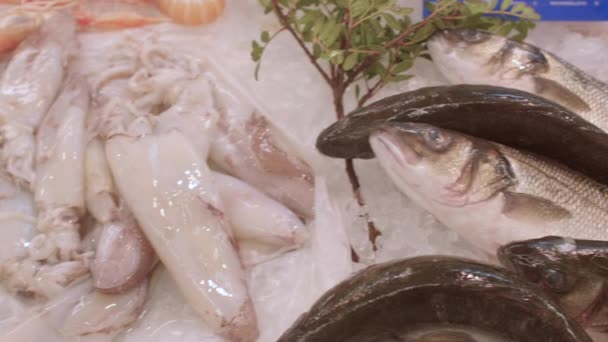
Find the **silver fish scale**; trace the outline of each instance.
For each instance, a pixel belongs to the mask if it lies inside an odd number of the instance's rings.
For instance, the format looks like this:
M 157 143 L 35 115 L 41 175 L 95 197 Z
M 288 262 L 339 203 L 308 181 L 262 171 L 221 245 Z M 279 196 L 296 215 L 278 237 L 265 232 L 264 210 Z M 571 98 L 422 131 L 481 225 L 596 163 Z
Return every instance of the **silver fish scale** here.
M 552 54 L 545 52 L 547 58 L 550 66 L 550 72 L 546 75 L 542 75 L 552 80 L 559 83 L 586 102 L 591 110 L 583 112 L 575 111 L 583 118 L 597 126 L 608 133 L 608 84 L 602 82 L 590 76 L 571 64 Z
M 595 182 L 579 174 L 534 155 L 501 146 L 499 150 L 509 160 L 517 178 L 517 185 L 509 191 L 531 195 L 546 199 L 567 210 L 572 214 L 571 218 L 548 224 L 552 234 L 582 239 L 589 239 L 608 240 L 608 187 Z

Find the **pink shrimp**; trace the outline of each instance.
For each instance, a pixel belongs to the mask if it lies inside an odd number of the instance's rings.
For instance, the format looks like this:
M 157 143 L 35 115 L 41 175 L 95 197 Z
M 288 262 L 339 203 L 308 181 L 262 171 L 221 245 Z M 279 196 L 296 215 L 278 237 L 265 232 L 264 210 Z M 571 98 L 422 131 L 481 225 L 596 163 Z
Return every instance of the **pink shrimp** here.
M 79 22 L 85 25 L 89 25 L 95 28 L 129 28 L 169 21 L 185 25 L 201 25 L 213 22 L 222 14 L 225 6 L 225 0 L 110 0 L 91 0 L 81 2 L 78 9 L 81 18 Z M 160 10 L 164 15 L 156 13 Z M 84 7 L 92 8 L 86 11 Z
M 224 12 L 225 0 L 0 0 L 0 3 L 17 5 L 0 15 L 0 54 L 12 51 L 31 33 L 38 30 L 50 13 L 59 9 L 72 8 L 75 17 L 81 29 L 115 30 L 132 28 L 172 21 L 184 25 L 201 25 L 213 22 Z

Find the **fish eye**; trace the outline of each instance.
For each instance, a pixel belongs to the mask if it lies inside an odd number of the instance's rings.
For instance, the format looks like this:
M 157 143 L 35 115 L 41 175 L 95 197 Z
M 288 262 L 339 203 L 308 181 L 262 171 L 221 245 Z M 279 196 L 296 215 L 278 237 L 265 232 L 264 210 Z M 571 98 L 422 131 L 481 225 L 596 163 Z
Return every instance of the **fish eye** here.
M 543 277 L 543 281 L 544 285 L 553 290 L 559 292 L 563 292 L 567 290 L 567 284 L 566 277 L 563 272 L 556 269 L 548 269 L 544 271 Z
M 479 43 L 486 40 L 489 36 L 487 33 L 480 31 L 469 29 L 465 30 L 460 31 L 460 36 L 463 41 L 470 43 Z
M 448 146 L 451 141 L 450 138 L 441 133 L 440 129 L 432 127 L 425 130 L 423 136 L 424 134 L 424 139 L 429 146 L 430 147 L 435 150 L 440 150 L 444 149 Z
M 435 142 L 439 142 L 440 141 L 442 137 L 440 133 L 437 129 L 433 128 L 432 128 L 428 130 L 427 133 L 429 139 Z

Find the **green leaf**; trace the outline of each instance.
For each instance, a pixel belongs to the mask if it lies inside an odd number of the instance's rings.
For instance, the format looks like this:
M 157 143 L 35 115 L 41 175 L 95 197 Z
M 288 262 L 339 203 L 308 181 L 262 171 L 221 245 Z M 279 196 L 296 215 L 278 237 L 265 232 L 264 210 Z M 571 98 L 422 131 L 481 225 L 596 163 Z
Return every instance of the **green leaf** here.
M 266 31 L 262 31 L 260 38 L 263 43 L 268 43 L 270 40 L 270 34 Z
M 429 25 L 427 24 L 418 30 L 411 39 L 413 41 L 420 41 L 424 40 L 428 38 L 435 32 L 435 28 L 433 25 Z
M 252 41 L 251 57 L 253 61 L 257 61 L 256 62 L 260 60 L 264 49 L 257 41 Z
M 535 12 L 533 8 L 529 7 L 526 7 L 521 14 L 523 16 L 531 20 L 540 20 L 540 16 Z
M 503 36 L 507 36 L 510 33 L 513 28 L 513 22 L 508 22 L 499 27 L 499 28 L 496 33 L 499 35 Z
M 432 21 L 435 26 L 440 30 L 444 30 L 446 27 L 445 23 L 441 19 L 437 18 Z
M 431 61 L 432 61 L 432 59 L 431 55 L 427 53 L 422 53 L 424 54 L 420 54 L 418 57 Z
M 402 16 L 408 16 L 412 14 L 414 10 L 413 8 L 403 7 L 393 7 L 392 10 L 393 12 Z
M 358 61 L 358 54 L 356 53 L 350 53 L 344 60 L 343 65 L 343 69 L 346 71 L 348 71 L 354 68 Z
M 414 75 L 404 74 L 406 75 L 399 75 L 391 76 L 389 79 L 390 82 L 399 82 L 406 81 L 414 77 Z
M 359 99 L 360 97 L 360 88 L 359 84 L 356 84 L 355 87 L 355 95 L 356 99 Z
M 465 2 L 465 7 L 469 9 L 472 16 L 479 13 L 483 13 L 488 11 L 488 3 L 484 2 L 479 3 L 475 3 L 467 2 L 466 4 Z
M 381 76 L 385 74 L 386 74 L 386 69 L 383 64 L 379 62 L 374 62 L 366 71 L 366 73 L 370 76 L 372 76 L 370 78 L 374 76 Z
M 341 35 L 343 30 L 343 26 L 340 24 L 336 24 L 329 33 L 325 41 L 325 42 L 327 46 L 331 46 L 339 39 Z
M 266 14 L 270 13 L 273 9 L 273 7 L 271 1 L 272 0 L 260 0 L 260 3 L 261 5 L 264 9 L 264 13 Z
M 383 13 L 382 16 L 386 22 L 387 25 L 393 30 L 397 32 L 398 32 L 401 30 L 402 26 L 392 14 L 388 13 Z
M 367 12 L 370 8 L 371 4 L 369 0 L 352 0 L 351 3 L 351 14 L 353 18 L 358 18 Z
M 410 69 L 413 65 L 413 60 L 410 58 L 408 57 L 402 61 L 394 66 L 393 71 L 395 73 L 400 73 Z
M 317 58 L 316 59 L 320 58 L 320 57 L 322 53 L 322 49 L 320 45 L 316 43 L 313 46 L 313 57 Z
M 320 15 L 316 17 L 313 27 L 313 29 L 312 31 L 315 36 L 319 36 L 324 28 L 325 28 L 326 20 L 326 18 L 322 15 Z
M 523 13 L 527 7 L 525 3 L 518 3 L 512 8 L 511 12 L 514 13 Z
M 340 50 L 331 50 L 327 55 L 327 59 L 333 64 L 334 64 L 338 65 L 343 63 L 344 59 L 344 51 Z
M 502 3 L 500 9 L 504 11 L 506 10 L 512 5 L 513 1 L 514 0 L 502 0 Z

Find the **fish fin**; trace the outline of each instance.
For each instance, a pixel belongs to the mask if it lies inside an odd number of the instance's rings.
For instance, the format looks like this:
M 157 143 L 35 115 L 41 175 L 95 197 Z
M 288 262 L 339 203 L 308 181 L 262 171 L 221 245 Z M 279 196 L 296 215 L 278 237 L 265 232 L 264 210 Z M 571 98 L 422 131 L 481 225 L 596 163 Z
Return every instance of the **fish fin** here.
M 507 191 L 503 193 L 504 199 L 504 204 L 502 213 L 508 217 L 520 221 L 524 221 L 535 224 L 540 223 L 554 222 L 570 218 L 572 217 L 572 212 L 547 199 L 528 194 L 512 192 Z
M 534 79 L 536 93 L 542 96 L 550 99 L 566 107 L 575 111 L 590 111 L 591 109 L 585 101 L 577 95 L 557 82 L 537 75 Z

